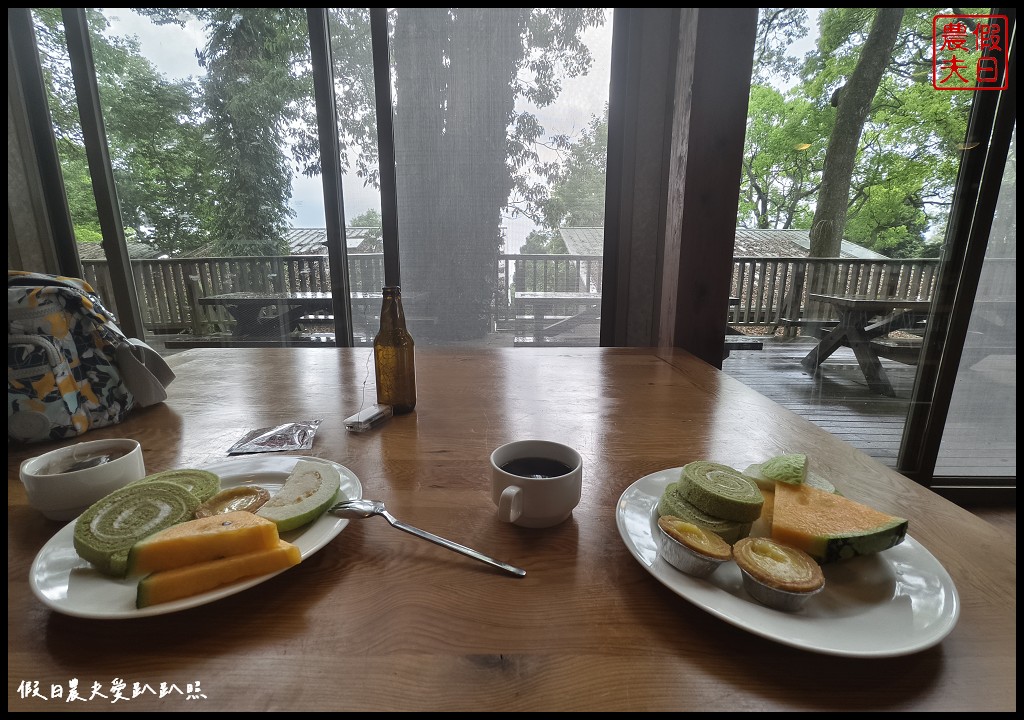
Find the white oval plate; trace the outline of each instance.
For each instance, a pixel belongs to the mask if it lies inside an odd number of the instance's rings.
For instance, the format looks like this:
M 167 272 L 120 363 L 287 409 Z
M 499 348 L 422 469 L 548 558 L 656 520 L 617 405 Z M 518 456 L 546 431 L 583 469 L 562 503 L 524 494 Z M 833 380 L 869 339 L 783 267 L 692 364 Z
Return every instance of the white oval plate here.
M 141 609 L 135 607 L 138 579 L 117 579 L 101 574 L 78 556 L 73 546 L 74 520 L 62 528 L 37 554 L 30 571 L 30 584 L 35 595 L 45 604 L 54 610 L 67 615 L 95 619 L 122 619 L 167 614 L 206 604 L 243 591 L 267 580 L 283 571 L 244 580 L 198 595 Z M 362 486 L 356 475 L 342 465 L 314 457 L 254 455 L 220 461 L 201 468 L 219 475 L 222 489 L 251 484 L 264 487 L 273 495 L 284 483 L 298 461 L 302 459 L 321 462 L 332 466 L 342 475 L 340 493 L 350 499 L 362 498 Z M 315 553 L 341 532 L 349 521 L 326 513 L 310 525 L 282 534 L 282 539 L 298 546 L 303 560 Z
M 786 645 L 825 654 L 854 657 L 888 657 L 915 653 L 937 644 L 953 630 L 959 616 L 959 599 L 952 579 L 935 557 L 908 535 L 902 543 L 884 552 L 823 566 L 826 579 L 825 590 L 810 599 L 802 610 L 792 613 L 775 610 L 759 604 L 744 591 L 739 567 L 733 562 L 726 563 L 706 579 L 696 579 L 677 570 L 659 556 L 657 536 L 657 504 L 667 485 L 676 481 L 682 468 L 670 468 L 641 478 L 625 489 L 617 505 L 616 520 L 620 535 L 634 558 L 667 588 L 711 614 L 742 629 Z

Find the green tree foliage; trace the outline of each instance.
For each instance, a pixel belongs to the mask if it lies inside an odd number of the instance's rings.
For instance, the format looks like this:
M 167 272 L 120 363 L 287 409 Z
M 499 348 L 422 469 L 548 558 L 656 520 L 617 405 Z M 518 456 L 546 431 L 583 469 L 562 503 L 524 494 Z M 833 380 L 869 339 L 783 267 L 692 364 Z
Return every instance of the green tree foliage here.
M 525 242 L 519 249 L 519 253 L 524 254 L 568 254 L 568 249 L 563 239 L 556 231 L 544 230 L 539 231 L 533 230 L 528 234 Z
M 299 8 L 215 8 L 193 10 L 206 25 L 207 44 L 198 54 L 200 65 L 208 70 L 202 82 L 208 128 L 216 165 L 214 191 L 217 197 L 212 227 L 214 247 L 226 255 L 268 255 L 288 253 L 284 235 L 293 212 L 289 207 L 292 174 L 286 146 L 287 126 L 299 118 L 298 104 L 311 96 L 311 80 L 307 71 L 309 54 L 306 12 Z
M 202 125 L 194 119 L 199 115 L 199 90 L 193 81 L 168 81 L 140 53 L 136 39 L 110 36 L 108 19 L 97 10 L 89 9 L 87 18 L 108 144 L 126 236 L 170 254 L 205 244 L 213 196 L 210 181 L 211 160 L 205 151 Z M 101 235 L 78 114 L 74 87 L 59 8 L 34 9 L 37 39 L 61 161 L 69 207 L 78 241 L 100 241 Z
M 810 255 L 816 257 L 838 257 L 846 225 L 851 181 L 857 159 L 859 143 L 872 103 L 893 50 L 904 12 L 904 8 L 879 8 L 873 14 L 870 29 L 857 56 L 857 60 L 845 83 L 834 92 L 830 103 L 836 110 L 823 165 L 822 177 L 810 230 Z
M 594 116 L 576 139 L 563 135 L 554 136 L 549 141 L 560 153 L 559 161 L 536 167 L 538 179 L 531 183 L 524 181 L 517 184 L 517 189 L 523 196 L 517 207 L 523 214 L 552 231 L 562 227 L 602 227 L 604 222 L 608 129 L 606 104 L 603 116 Z
M 761 8 L 755 45 L 755 55 L 753 61 L 753 83 L 763 85 L 789 85 L 792 77 L 799 71 L 801 60 L 792 54 L 792 46 L 808 34 L 808 14 L 805 8 Z
M 846 202 L 844 238 L 892 257 L 916 257 L 942 237 L 965 135 L 971 93 L 934 91 L 931 84 L 931 20 L 940 8 L 906 9 L 888 64 L 872 97 L 856 151 Z M 798 75 L 792 72 L 792 63 L 782 64 L 779 72 L 755 68 L 755 81 L 751 91 L 743 180 L 740 192 L 740 223 L 761 228 L 810 228 L 819 197 L 826 148 L 841 105 L 841 97 L 865 45 L 876 11 L 862 8 L 832 8 L 820 14 L 817 47 L 803 59 Z M 800 34 L 792 24 L 800 19 L 769 8 L 762 9 L 758 55 L 773 64 L 784 53 L 785 45 Z M 789 34 L 768 31 L 766 24 L 777 28 L 782 21 Z
M 182 25 L 188 17 L 202 21 L 208 41 L 196 52 L 207 73 L 202 79 L 204 126 L 217 172 L 210 187 L 217 199 L 210 225 L 215 252 L 230 256 L 279 254 L 288 251 L 283 235 L 293 214 L 289 207 L 293 170 L 313 178 L 321 172 L 306 11 L 295 8 L 212 9 L 206 8 L 174 9 L 152 8 L 138 10 L 157 23 Z M 379 181 L 368 11 L 364 8 L 331 8 L 330 26 L 342 172 L 353 169 L 369 185 Z
M 361 243 L 360 252 L 383 252 L 382 233 L 382 217 L 379 211 L 371 208 L 348 222 L 349 226 L 355 228 L 370 228 L 366 234 L 366 239 Z
M 341 168 L 344 173 L 351 173 L 363 180 L 365 185 L 379 188 L 379 175 L 376 110 L 374 102 L 374 85 L 369 12 L 368 8 L 329 8 L 329 30 L 331 38 L 332 57 Z M 308 177 L 318 176 L 321 171 L 315 107 L 311 102 L 301 105 L 302 120 L 292 130 L 292 150 L 299 170 Z
M 812 216 L 811 204 L 819 189 L 825 146 L 819 139 L 827 132 L 822 115 L 812 102 L 800 97 L 788 98 L 777 89 L 764 85 L 752 85 L 750 96 L 740 201 L 738 211 L 740 219 L 760 229 L 786 229 L 808 227 Z

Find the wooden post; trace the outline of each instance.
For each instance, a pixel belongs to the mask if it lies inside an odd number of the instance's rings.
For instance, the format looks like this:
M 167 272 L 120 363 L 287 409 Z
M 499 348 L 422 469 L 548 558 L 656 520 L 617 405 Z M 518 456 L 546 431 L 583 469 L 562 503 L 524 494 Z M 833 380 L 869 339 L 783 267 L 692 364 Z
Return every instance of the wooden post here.
M 202 336 L 208 334 L 208 324 L 202 319 L 201 310 L 198 300 L 202 293 L 202 287 L 197 268 L 193 267 L 188 274 L 186 285 L 187 301 L 191 318 L 191 331 L 194 336 Z
M 785 302 L 783 318 L 789 320 L 800 321 L 802 313 L 802 296 L 809 264 L 805 261 L 798 261 L 793 264 L 792 283 Z M 785 338 L 793 338 L 798 334 L 799 326 L 795 324 L 787 324 L 784 334 Z

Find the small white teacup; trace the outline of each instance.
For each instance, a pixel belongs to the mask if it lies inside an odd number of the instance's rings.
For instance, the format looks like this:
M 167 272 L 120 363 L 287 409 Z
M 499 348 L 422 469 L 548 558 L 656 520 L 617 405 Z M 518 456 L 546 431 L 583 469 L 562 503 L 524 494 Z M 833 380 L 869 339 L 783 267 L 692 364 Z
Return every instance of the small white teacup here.
M 523 440 L 508 443 L 494 450 L 490 458 L 492 478 L 492 499 L 497 506 L 499 519 L 524 527 L 535 528 L 551 527 L 567 520 L 581 499 L 582 481 L 582 457 L 576 450 L 563 444 L 542 440 Z
M 20 467 L 19 476 L 25 487 L 30 505 L 50 520 L 63 521 L 74 519 L 96 501 L 133 481 L 143 478 L 146 474 L 141 446 L 135 439 L 120 438 L 81 442 L 51 451 L 24 461 Z

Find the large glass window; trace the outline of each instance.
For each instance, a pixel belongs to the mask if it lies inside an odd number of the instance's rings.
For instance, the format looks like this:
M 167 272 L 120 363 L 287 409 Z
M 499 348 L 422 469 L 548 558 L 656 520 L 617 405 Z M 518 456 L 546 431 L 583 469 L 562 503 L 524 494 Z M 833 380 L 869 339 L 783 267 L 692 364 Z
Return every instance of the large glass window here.
M 1014 131 L 1000 189 L 983 267 L 934 472 L 936 477 L 981 478 L 1016 478 L 1016 180 Z
M 387 26 L 390 66 L 372 52 L 370 9 L 328 8 L 331 68 L 324 61 L 319 25 L 303 9 L 64 9 L 86 13 L 92 48 L 65 52 L 61 11 L 33 9 L 66 193 L 86 275 L 105 294 L 117 274 L 99 247 L 100 222 L 90 182 L 100 174 L 88 161 L 70 66 L 94 67 L 109 159 L 147 340 L 172 335 L 180 348 L 212 341 L 265 344 L 334 343 L 339 321 L 332 313 L 338 269 L 329 262 L 344 248 L 355 343 L 368 343 L 376 329 L 384 256 L 374 80 L 387 75 L 391 86 L 395 155 L 401 280 L 413 333 L 421 344 L 597 345 L 600 319 L 612 16 L 608 9 L 389 9 Z M 749 111 L 728 326 L 742 338 L 727 344 L 724 369 L 883 461 L 894 465 L 919 366 L 948 210 L 961 157 L 975 147 L 963 135 L 971 93 L 938 93 L 916 69 L 931 49 L 931 9 L 905 9 L 897 24 L 886 9 L 762 9 Z M 969 375 L 995 391 L 1014 376 L 1015 328 L 1015 269 L 1014 203 L 1003 199 L 975 313 L 990 346 L 974 347 L 978 325 L 971 327 L 951 422 L 962 423 L 978 397 L 967 393 Z M 837 341 L 822 362 L 808 363 L 813 348 L 841 322 L 840 306 L 823 295 L 873 301 L 897 299 L 899 306 L 860 318 L 883 375 L 871 375 L 855 349 Z M 338 152 L 324 146 L 323 75 L 333 88 Z M 608 237 L 625 268 L 660 259 L 654 244 L 639 253 L 617 245 L 615 222 Z M 342 194 L 345 246 L 327 240 L 333 194 Z M 305 295 L 310 303 L 230 304 L 239 296 Z M 653 56 L 667 85 L 677 59 L 668 51 Z M 325 161 L 342 171 L 339 192 L 324 189 Z M 612 142 L 639 164 L 646 160 L 618 131 Z M 620 10 L 624 23 L 665 17 L 645 10 Z M 884 61 L 865 86 L 858 74 L 865 58 Z M 852 98 L 869 97 L 864 116 L 850 127 Z M 848 165 L 837 184 L 828 171 L 838 156 Z M 649 324 L 659 308 L 634 313 L 629 320 Z M 662 85 L 644 67 L 638 73 L 656 94 Z M 644 201 L 634 196 L 615 211 L 630 213 Z M 1013 312 L 985 313 L 1011 296 Z M 946 456 L 939 470 L 954 473 L 956 463 Z M 999 428 L 1013 438 L 1012 414 Z M 879 324 L 898 308 L 900 322 Z
M 926 70 L 931 67 L 933 19 L 940 9 L 804 8 L 762 8 L 760 12 L 734 254 L 730 325 L 734 332 L 761 341 L 762 348 L 732 351 L 722 368 L 888 465 L 895 467 L 919 364 L 965 138 L 972 92 L 938 92 Z
M 315 93 L 316 61 L 311 51 L 305 8 L 106 9 L 87 11 L 103 123 L 144 327 L 155 343 L 165 334 L 174 346 L 215 342 L 333 340 L 332 289 L 324 200 L 323 161 Z M 598 344 L 611 18 L 609 9 L 392 9 L 388 40 L 391 47 L 402 276 L 406 309 L 414 335 L 423 342 L 463 341 L 526 346 L 538 341 Z M 369 343 L 376 330 L 384 278 L 378 141 L 369 9 L 331 8 L 328 15 L 339 156 L 354 342 Z M 35 19 L 80 253 L 87 278 L 110 299 L 110 266 L 103 250 L 59 9 L 36 9 Z

